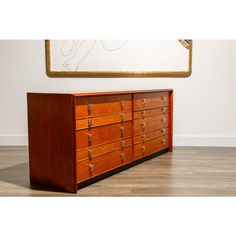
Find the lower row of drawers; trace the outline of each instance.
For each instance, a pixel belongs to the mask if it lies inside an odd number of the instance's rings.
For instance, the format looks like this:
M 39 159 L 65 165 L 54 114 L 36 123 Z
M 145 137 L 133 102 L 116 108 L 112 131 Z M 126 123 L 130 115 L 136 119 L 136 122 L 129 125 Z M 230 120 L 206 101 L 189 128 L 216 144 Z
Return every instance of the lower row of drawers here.
M 133 146 L 126 147 L 126 148 L 107 153 L 103 154 L 104 155 L 97 156 L 91 159 L 87 159 L 77 162 L 77 183 L 79 183 L 90 178 L 101 174 L 135 160 L 146 156 L 162 150 L 169 147 L 169 135 L 165 135 L 150 140 L 138 143 Z

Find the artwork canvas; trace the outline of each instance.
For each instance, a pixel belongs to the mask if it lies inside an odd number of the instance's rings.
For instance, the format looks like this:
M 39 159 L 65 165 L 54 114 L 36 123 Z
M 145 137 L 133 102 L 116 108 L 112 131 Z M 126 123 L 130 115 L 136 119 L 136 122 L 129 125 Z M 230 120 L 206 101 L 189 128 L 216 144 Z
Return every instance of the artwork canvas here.
M 191 73 L 192 41 L 190 40 L 46 40 L 46 60 L 47 74 L 52 77 L 180 77 L 188 77 Z

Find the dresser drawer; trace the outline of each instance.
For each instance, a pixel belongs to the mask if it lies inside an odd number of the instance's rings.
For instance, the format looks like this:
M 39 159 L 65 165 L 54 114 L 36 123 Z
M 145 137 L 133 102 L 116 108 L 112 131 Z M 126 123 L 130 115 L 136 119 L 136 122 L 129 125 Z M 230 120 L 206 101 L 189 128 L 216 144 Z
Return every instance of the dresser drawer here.
M 123 150 L 119 150 L 108 153 L 98 156 L 91 161 L 87 159 L 79 162 L 77 162 L 77 183 L 81 182 L 92 177 L 102 174 L 108 171 L 119 167 L 120 166 L 132 161 L 132 147 L 128 147 Z
M 127 113 L 114 114 L 105 116 L 101 116 L 89 118 L 76 120 L 76 130 L 86 129 L 89 128 L 101 126 L 111 124 L 132 120 L 132 112 L 125 112 Z
M 136 135 L 142 133 L 148 132 L 160 129 L 168 127 L 169 123 L 169 118 L 170 118 L 169 114 L 165 114 L 167 115 L 156 116 L 150 117 L 143 119 L 134 120 L 134 135 Z
M 168 148 L 169 144 L 169 136 L 167 135 L 165 136 L 163 136 L 146 141 L 141 143 L 137 144 L 134 145 L 134 159 L 137 159 L 154 153 L 162 150 L 166 148 Z
M 143 110 L 143 109 L 159 107 L 168 106 L 169 104 L 169 93 L 165 92 L 161 92 L 163 93 L 148 93 L 134 94 L 134 100 L 133 102 L 134 110 Z
M 136 119 L 140 119 L 153 116 L 158 116 L 167 114 L 171 111 L 170 110 L 168 106 L 163 106 L 163 107 L 148 109 L 141 110 L 137 111 L 134 111 L 134 115 L 133 118 Z
M 76 157 L 77 161 L 85 159 L 89 159 L 93 160 L 96 156 L 100 155 L 117 150 L 123 149 L 127 147 L 132 145 L 132 138 L 127 138 L 119 141 L 109 143 L 102 145 L 96 146 L 89 148 L 80 150 L 76 152 Z
M 168 135 L 170 132 L 169 128 L 163 128 L 161 129 L 149 132 L 134 136 L 134 144 L 137 144 L 138 143 L 147 141 L 151 139 L 159 137 L 164 135 Z
M 131 95 L 106 95 L 104 96 L 82 97 L 80 97 L 76 98 L 75 102 L 76 106 L 75 109 L 75 113 L 76 119 L 79 119 L 84 118 L 90 116 L 99 116 L 109 114 L 131 111 L 132 109 Z
M 114 141 L 119 140 L 123 138 L 132 137 L 132 130 L 133 126 L 132 125 L 132 121 L 128 121 L 126 122 L 118 123 L 105 126 L 98 127 L 90 129 L 85 129 L 76 131 L 76 148 L 77 150 L 86 148 L 90 146 L 98 145 Z

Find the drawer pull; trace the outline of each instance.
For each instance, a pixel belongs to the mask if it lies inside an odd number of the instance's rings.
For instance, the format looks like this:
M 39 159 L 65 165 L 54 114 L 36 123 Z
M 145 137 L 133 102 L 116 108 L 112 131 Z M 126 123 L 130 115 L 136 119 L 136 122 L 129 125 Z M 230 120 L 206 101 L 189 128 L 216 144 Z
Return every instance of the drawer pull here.
M 143 156 L 145 154 L 145 150 L 146 150 L 145 146 L 143 146 L 141 147 L 142 153 Z
M 92 175 L 94 170 L 94 164 L 89 164 L 90 175 Z
M 90 161 L 92 159 L 93 151 L 92 149 L 88 149 L 88 155 Z
M 125 154 L 123 153 L 121 153 L 120 156 L 122 162 L 124 162 L 125 158 Z
M 162 134 L 165 134 L 166 133 L 166 129 L 162 129 Z
M 92 104 L 88 104 L 88 114 L 91 115 L 92 114 L 93 106 Z
M 145 134 L 143 134 L 142 137 L 142 142 L 146 141 L 145 140 Z
M 161 118 L 161 120 L 164 124 L 166 121 L 166 119 L 165 118 Z
M 143 105 L 144 107 L 146 104 L 146 98 L 144 98 L 142 99 Z
M 162 139 L 162 144 L 165 145 L 166 144 L 166 140 L 164 139 Z
M 162 113 L 165 114 L 166 112 L 166 107 L 163 107 L 162 109 Z
M 124 133 L 125 129 L 124 127 L 120 127 L 121 137 L 122 139 L 124 137 Z
M 121 111 L 122 110 L 124 110 L 125 103 L 122 99 L 120 102 Z
M 166 97 L 164 96 L 160 99 L 164 102 L 166 101 Z
M 146 114 L 146 111 L 144 109 L 142 112 L 142 118 L 144 118 Z
M 121 114 L 121 122 L 124 122 L 125 120 L 125 114 Z
M 88 141 L 90 147 L 92 143 L 92 134 L 88 134 Z
M 120 143 L 121 144 L 121 148 L 122 150 L 125 146 L 125 141 L 123 140 L 122 139 Z
M 91 128 L 93 126 L 92 121 L 92 119 L 88 119 L 88 127 Z

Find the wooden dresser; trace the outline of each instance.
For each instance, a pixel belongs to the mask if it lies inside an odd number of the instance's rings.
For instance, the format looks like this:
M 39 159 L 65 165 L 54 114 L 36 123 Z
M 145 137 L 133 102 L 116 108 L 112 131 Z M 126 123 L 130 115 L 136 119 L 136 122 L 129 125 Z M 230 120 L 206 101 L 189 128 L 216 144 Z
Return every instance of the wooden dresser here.
M 76 193 L 77 189 L 137 164 L 166 152 L 172 150 L 173 90 L 144 90 L 140 91 L 126 91 L 79 93 L 27 93 L 28 113 L 29 153 L 30 175 L 31 183 L 35 183 L 71 192 Z

